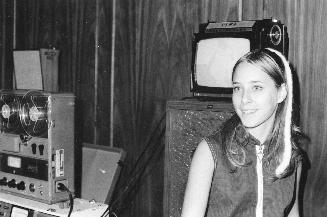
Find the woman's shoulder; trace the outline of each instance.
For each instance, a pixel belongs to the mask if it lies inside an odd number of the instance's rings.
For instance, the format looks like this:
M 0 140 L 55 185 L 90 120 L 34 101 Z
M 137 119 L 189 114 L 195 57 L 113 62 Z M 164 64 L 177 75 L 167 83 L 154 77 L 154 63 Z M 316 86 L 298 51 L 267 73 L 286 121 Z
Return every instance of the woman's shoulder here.
M 216 129 L 212 134 L 211 134 L 205 137 L 204 136 L 204 140 L 208 143 L 219 143 L 221 142 L 222 134 L 221 136 L 222 131 L 221 128 Z
M 203 138 L 201 142 L 199 143 L 201 144 L 205 143 L 208 146 L 215 163 L 217 162 L 219 153 L 221 149 L 222 138 L 221 133 L 221 128 L 218 128 L 211 134 Z

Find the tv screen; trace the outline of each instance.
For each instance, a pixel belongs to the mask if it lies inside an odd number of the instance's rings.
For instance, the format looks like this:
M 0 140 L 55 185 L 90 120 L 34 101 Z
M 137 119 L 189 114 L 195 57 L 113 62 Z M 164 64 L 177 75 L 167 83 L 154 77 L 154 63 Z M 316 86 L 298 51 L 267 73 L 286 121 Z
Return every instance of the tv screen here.
M 234 65 L 239 58 L 245 54 L 250 51 L 250 40 L 245 38 L 236 38 L 229 37 L 225 38 L 213 38 L 205 39 L 198 41 L 196 49 L 195 62 L 194 68 L 195 72 L 196 81 L 197 85 L 207 87 L 217 87 L 228 88 L 232 87 L 232 70 Z

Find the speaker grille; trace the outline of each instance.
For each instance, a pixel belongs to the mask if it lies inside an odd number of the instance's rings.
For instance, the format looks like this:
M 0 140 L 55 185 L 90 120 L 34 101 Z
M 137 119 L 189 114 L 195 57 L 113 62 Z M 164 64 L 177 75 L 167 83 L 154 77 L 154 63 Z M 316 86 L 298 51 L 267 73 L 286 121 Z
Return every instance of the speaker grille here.
M 170 101 L 167 105 L 166 147 L 165 150 L 165 179 L 164 202 L 164 217 L 176 217 L 180 216 L 189 169 L 193 153 L 201 139 L 211 134 L 225 121 L 230 118 L 233 112 L 232 106 L 230 102 L 210 102 L 176 101 Z

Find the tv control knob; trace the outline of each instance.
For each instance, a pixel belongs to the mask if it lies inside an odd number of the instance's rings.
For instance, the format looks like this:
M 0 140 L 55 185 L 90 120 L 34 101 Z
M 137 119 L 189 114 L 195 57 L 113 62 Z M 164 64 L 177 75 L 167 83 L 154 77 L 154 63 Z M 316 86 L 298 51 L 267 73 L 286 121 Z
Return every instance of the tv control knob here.
M 0 186 L 6 186 L 7 184 L 7 179 L 8 178 L 4 177 L 0 180 Z
M 15 188 L 17 185 L 15 179 L 13 179 L 8 182 L 8 187 L 11 188 Z
M 270 40 L 273 44 L 277 46 L 278 45 L 279 45 L 282 39 L 282 31 L 280 26 L 276 25 L 273 25 L 271 29 L 269 34 Z
M 24 181 L 21 181 L 21 182 L 17 184 L 17 189 L 20 190 L 25 190 L 25 185 Z

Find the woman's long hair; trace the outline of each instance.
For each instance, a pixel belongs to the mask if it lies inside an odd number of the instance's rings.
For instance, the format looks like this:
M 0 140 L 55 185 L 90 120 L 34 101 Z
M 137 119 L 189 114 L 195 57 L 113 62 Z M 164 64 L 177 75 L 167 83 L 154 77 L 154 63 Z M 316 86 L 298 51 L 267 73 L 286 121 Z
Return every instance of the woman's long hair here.
M 275 119 L 271 135 L 268 139 L 270 140 L 268 146 L 268 156 L 265 158 L 276 163 L 276 167 L 275 175 L 278 179 L 284 177 L 294 171 L 294 159 L 297 155 L 292 154 L 292 149 L 298 153 L 299 149 L 296 140 L 303 135 L 294 122 L 293 107 L 292 77 L 289 64 L 286 61 L 285 57 L 277 51 L 270 49 L 262 49 L 250 52 L 246 54 L 237 61 L 233 69 L 233 75 L 238 66 L 242 63 L 246 63 L 257 67 L 271 77 L 278 89 L 281 85 L 285 84 L 287 88 L 287 97 L 283 102 L 279 103 L 276 112 Z M 235 159 L 235 147 L 231 144 L 230 139 L 231 133 L 236 125 L 240 122 L 239 118 L 235 116 L 228 121 L 227 121 L 223 127 L 223 134 L 225 135 L 223 138 L 223 148 L 228 158 L 233 165 L 239 167 L 245 165 L 245 160 L 241 161 Z M 242 151 L 243 155 L 243 159 L 247 158 L 244 151 Z

